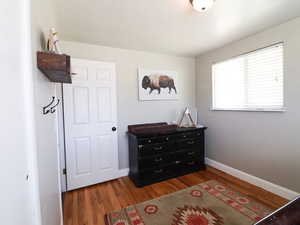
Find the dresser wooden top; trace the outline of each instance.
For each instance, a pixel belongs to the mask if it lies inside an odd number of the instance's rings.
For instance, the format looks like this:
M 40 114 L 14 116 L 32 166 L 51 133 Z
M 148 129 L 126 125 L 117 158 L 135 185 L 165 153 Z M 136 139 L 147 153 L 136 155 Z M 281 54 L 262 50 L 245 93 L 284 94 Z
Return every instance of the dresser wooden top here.
M 147 133 L 142 133 L 126 132 L 130 135 L 132 135 L 138 137 L 153 137 L 163 135 L 171 135 L 183 133 L 188 132 L 193 132 L 202 131 L 207 129 L 207 127 L 203 127 L 199 128 L 178 128 L 174 131 L 166 132 L 159 132 L 155 133 L 151 132 Z

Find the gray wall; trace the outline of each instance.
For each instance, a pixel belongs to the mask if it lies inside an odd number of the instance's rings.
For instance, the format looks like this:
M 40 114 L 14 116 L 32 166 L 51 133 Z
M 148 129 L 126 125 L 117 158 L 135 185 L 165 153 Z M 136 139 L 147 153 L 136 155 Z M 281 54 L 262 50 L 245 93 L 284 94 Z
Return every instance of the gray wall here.
M 101 61 L 115 62 L 117 74 L 118 120 L 119 148 L 120 168 L 128 168 L 128 146 L 126 133 L 128 125 L 132 124 L 152 122 L 170 122 L 176 119 L 176 111 L 188 106 L 194 107 L 196 94 L 195 89 L 195 59 L 171 56 L 146 52 L 120 49 L 86 44 L 73 42 L 64 42 L 61 43 L 63 51 L 69 54 L 73 57 Z M 148 101 L 142 102 L 138 100 L 137 75 L 137 70 L 139 67 L 151 69 L 172 70 L 177 71 L 181 88 L 180 93 L 179 101 Z
M 199 119 L 209 128 L 207 131 L 207 157 L 253 175 L 298 192 L 300 191 L 300 181 L 299 177 L 300 165 L 299 161 L 300 157 L 300 99 L 300 19 L 296 19 L 289 22 L 262 32 L 208 53 L 197 57 L 197 105 L 199 112 Z M 249 51 L 275 43 L 283 40 L 285 49 L 284 56 L 285 65 L 284 72 L 284 90 L 284 98 L 287 111 L 283 113 L 273 112 L 256 112 L 210 111 L 212 101 L 211 68 L 213 62 L 227 59 Z

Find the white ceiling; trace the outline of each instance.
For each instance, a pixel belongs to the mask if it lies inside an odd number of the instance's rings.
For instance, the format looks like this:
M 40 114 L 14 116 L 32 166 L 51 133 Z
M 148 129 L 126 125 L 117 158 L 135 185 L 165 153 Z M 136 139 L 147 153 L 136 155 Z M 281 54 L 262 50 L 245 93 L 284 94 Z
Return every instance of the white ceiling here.
M 300 15 L 300 0 L 217 0 L 213 8 L 205 13 L 201 13 L 193 10 L 188 0 L 57 0 L 58 24 L 58 30 L 61 39 L 122 48 L 148 51 L 187 56 L 195 56 L 207 51 L 224 45 L 270 27 L 287 21 Z

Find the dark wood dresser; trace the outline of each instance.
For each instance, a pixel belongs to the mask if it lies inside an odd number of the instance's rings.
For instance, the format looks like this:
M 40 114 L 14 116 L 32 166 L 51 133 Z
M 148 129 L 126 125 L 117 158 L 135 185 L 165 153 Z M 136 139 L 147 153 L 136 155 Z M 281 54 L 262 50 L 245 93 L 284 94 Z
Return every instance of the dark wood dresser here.
M 176 130 L 168 132 L 159 133 L 139 134 L 131 132 L 128 132 L 129 140 L 129 159 L 130 169 L 129 176 L 136 186 L 140 187 L 157 182 L 205 169 L 206 168 L 204 159 L 205 155 L 204 147 L 205 145 L 205 128 L 177 128 Z

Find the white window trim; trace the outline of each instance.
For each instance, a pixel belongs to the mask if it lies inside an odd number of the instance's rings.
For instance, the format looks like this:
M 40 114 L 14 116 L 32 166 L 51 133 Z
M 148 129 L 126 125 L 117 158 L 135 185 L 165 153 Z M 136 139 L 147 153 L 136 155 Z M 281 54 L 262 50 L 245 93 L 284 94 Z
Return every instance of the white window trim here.
M 277 112 L 282 113 L 287 112 L 287 107 L 284 105 L 283 107 L 265 108 L 218 108 L 214 107 L 215 98 L 214 93 L 214 89 L 215 85 L 214 82 L 215 80 L 213 70 L 211 69 L 212 86 L 211 91 L 212 89 L 212 100 L 211 104 L 210 111 L 228 111 L 235 112 L 233 111 L 242 112 Z M 239 57 L 245 55 L 249 54 L 253 52 L 261 50 L 267 48 L 277 45 L 282 44 L 283 46 L 283 102 L 285 105 L 285 45 L 283 41 L 282 41 L 263 47 L 232 57 L 225 60 L 214 62 L 211 67 L 215 64 L 222 62 L 225 62 Z
M 210 111 L 232 111 L 249 112 L 286 112 L 287 110 L 287 108 L 286 107 L 282 108 L 277 108 L 279 109 L 273 108 L 275 109 L 259 108 L 230 108 L 231 109 L 227 108 L 215 108 L 211 107 Z

